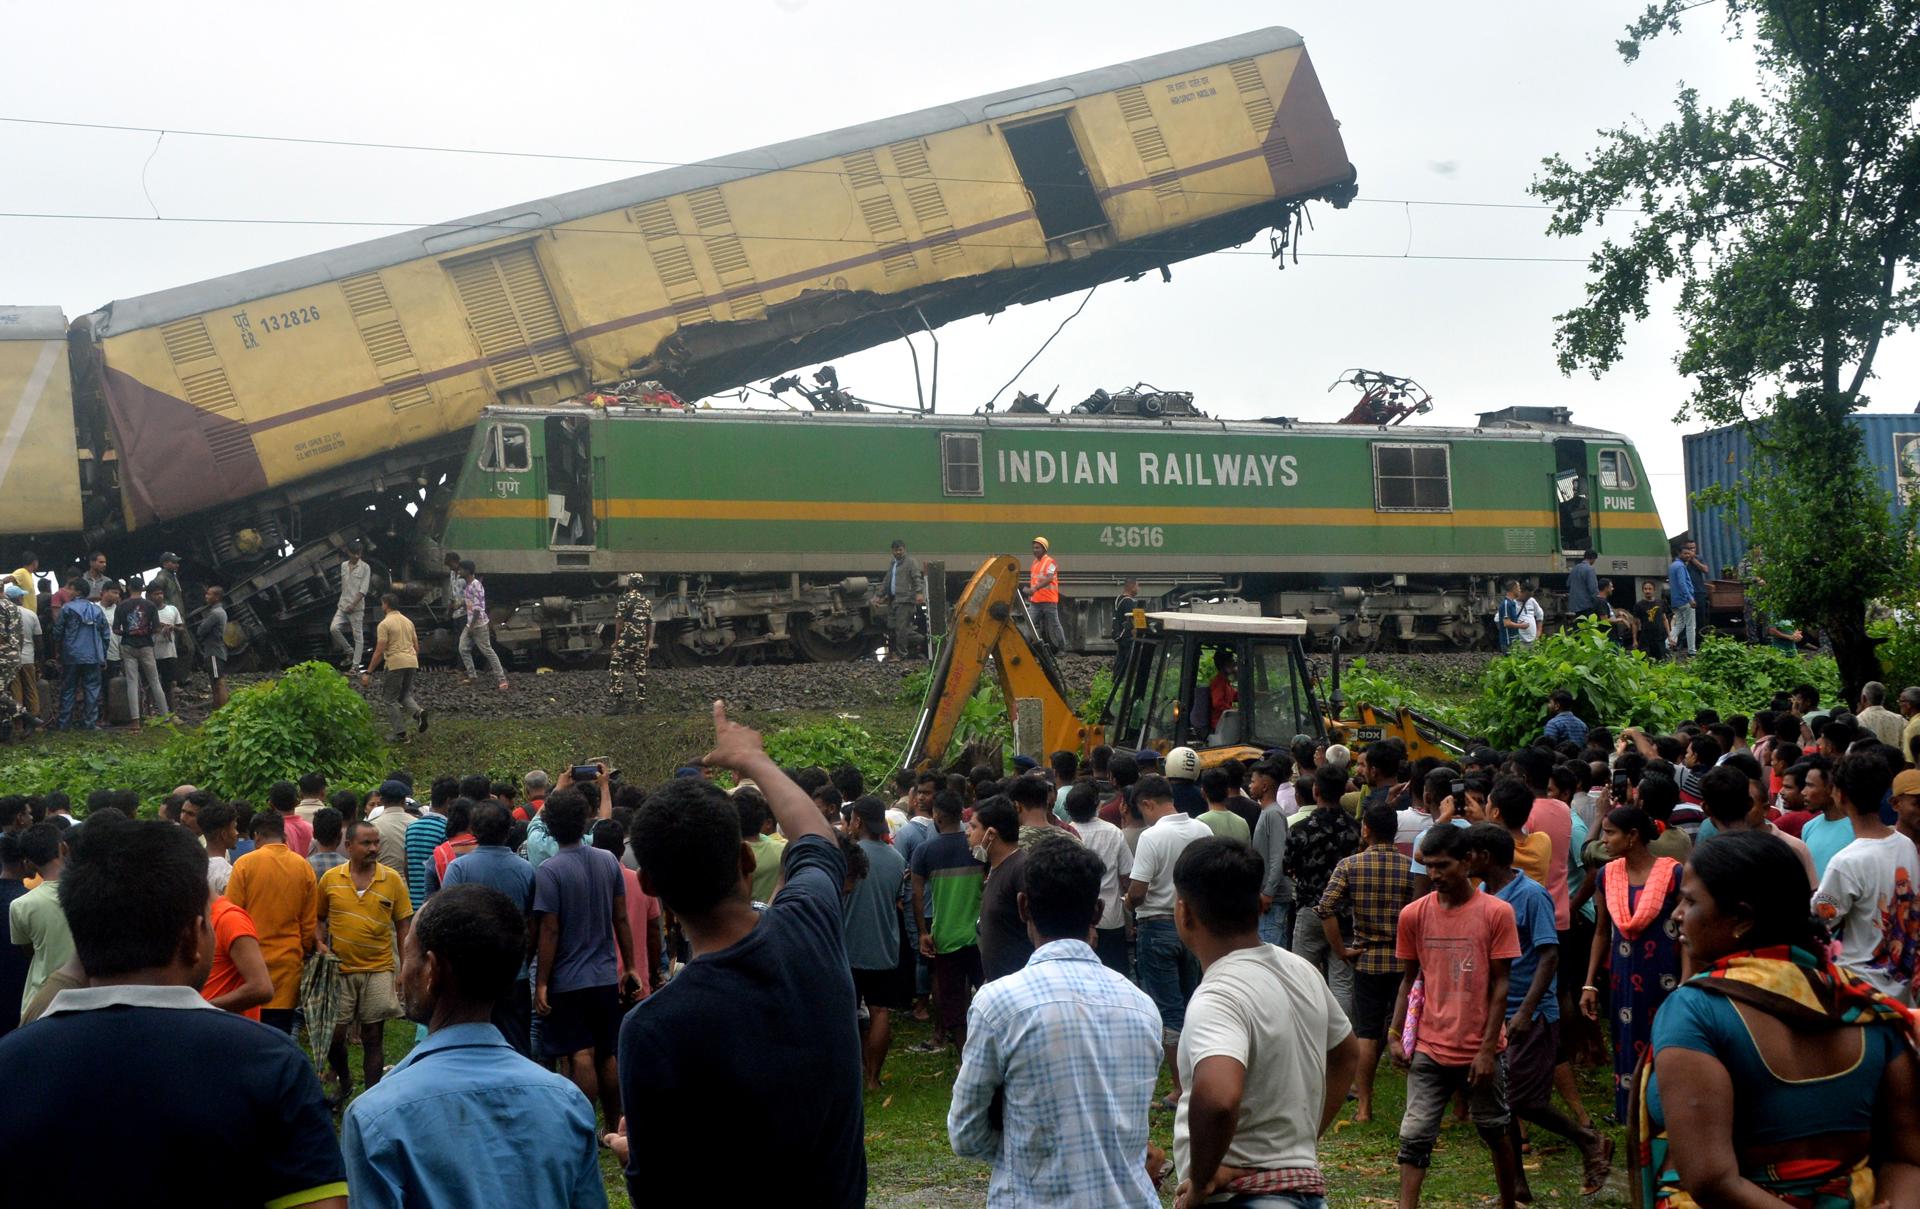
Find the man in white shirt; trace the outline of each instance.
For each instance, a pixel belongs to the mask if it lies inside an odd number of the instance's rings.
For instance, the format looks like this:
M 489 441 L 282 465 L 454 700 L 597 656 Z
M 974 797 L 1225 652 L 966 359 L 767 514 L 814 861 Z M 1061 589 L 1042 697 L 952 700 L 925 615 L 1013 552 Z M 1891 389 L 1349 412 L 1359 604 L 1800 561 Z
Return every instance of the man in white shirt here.
M 1153 999 L 1162 1017 L 1164 1058 L 1175 1071 L 1169 1107 L 1178 1101 L 1182 1087 L 1176 1063 L 1186 1006 L 1201 978 L 1198 964 L 1182 942 L 1174 924 L 1174 866 L 1190 844 L 1213 836 L 1211 827 L 1175 808 L 1172 786 L 1163 776 L 1143 776 L 1136 788 L 1137 807 L 1149 826 L 1139 836 L 1129 877 L 1128 903 L 1135 908 L 1139 984 Z
M 1916 961 L 1908 930 L 1914 926 L 1917 909 L 1914 896 L 1920 884 L 1920 857 L 1911 839 L 1881 821 L 1878 807 L 1890 788 L 1901 794 L 1920 792 L 1920 773 L 1904 770 L 1895 781 L 1885 763 L 1876 754 L 1854 754 L 1842 758 L 1832 771 L 1832 789 L 1851 815 L 1855 837 L 1828 861 L 1812 900 L 1815 914 L 1839 935 L 1838 964 L 1900 1002 L 1911 1005 Z
M 1280 1203 L 1306 1203 L 1325 1196 L 1325 1183 L 1317 1165 L 1317 1139 L 1339 1112 L 1358 1065 L 1359 1049 L 1346 1015 L 1318 970 L 1306 960 L 1261 939 L 1258 930 L 1262 862 L 1247 846 L 1222 839 L 1207 839 L 1187 848 L 1175 867 L 1176 921 L 1180 937 L 1206 971 L 1188 1009 L 1178 1049 L 1178 1075 L 1187 1090 L 1178 1107 L 1174 1127 L 1174 1158 L 1182 1182 L 1176 1197 L 1181 1205 L 1272 1193 Z
M 1126 938 L 1125 888 L 1130 879 L 1133 857 L 1121 829 L 1098 817 L 1099 793 L 1092 781 L 1076 781 L 1069 789 L 1065 802 L 1068 816 L 1079 833 L 1081 843 L 1101 859 L 1103 870 L 1100 892 L 1101 914 L 1095 926 L 1095 951 L 1104 965 L 1124 976 L 1130 975 Z
M 371 567 L 362 559 L 363 545 L 356 539 L 348 544 L 346 562 L 340 567 L 340 589 L 335 614 L 330 627 L 330 638 L 335 650 L 351 657 L 348 666 L 350 674 L 358 674 L 362 669 L 365 645 L 365 606 L 371 583 Z
M 178 687 L 177 665 L 180 637 L 185 628 L 183 616 L 177 607 L 166 602 L 165 586 L 157 577 L 148 583 L 145 592 L 147 599 L 155 608 L 155 622 L 153 647 L 156 665 L 161 683 L 171 692 Z

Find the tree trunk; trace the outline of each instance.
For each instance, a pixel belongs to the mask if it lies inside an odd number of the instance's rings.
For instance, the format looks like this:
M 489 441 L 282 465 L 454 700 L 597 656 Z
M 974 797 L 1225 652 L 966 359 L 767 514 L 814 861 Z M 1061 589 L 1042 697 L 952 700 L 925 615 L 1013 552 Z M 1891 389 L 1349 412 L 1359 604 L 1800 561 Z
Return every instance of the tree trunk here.
M 1826 620 L 1826 630 L 1838 667 L 1846 707 L 1851 710 L 1860 697 L 1861 688 L 1867 681 L 1880 679 L 1883 673 L 1877 654 L 1878 642 L 1867 633 L 1863 610 L 1848 610 Z

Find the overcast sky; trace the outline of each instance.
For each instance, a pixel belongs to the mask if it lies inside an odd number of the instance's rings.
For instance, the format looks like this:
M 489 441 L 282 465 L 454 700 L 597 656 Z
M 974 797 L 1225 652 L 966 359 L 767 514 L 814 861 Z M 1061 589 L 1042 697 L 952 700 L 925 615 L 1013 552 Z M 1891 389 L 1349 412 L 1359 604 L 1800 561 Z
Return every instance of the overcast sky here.
M 1359 365 L 1414 376 L 1436 396 L 1436 422 L 1472 423 L 1474 413 L 1512 404 L 1568 405 L 1578 421 L 1627 433 L 1643 451 L 1668 531 L 1685 526 L 1677 409 L 1687 390 L 1670 362 L 1680 332 L 1664 310 L 1632 334 L 1627 363 L 1603 379 L 1562 377 L 1553 361 L 1552 316 L 1580 299 L 1584 264 L 1400 257 L 1581 257 L 1584 245 L 1546 238 L 1544 210 L 1403 206 L 1387 200 L 1529 203 L 1525 188 L 1546 153 L 1585 154 L 1601 126 L 1664 119 L 1680 80 L 1719 100 L 1747 88 L 1751 59 L 1720 36 L 1716 5 L 1692 13 L 1686 36 L 1654 42 L 1638 64 L 1623 64 L 1613 44 L 1643 2 L 1570 4 L 999 2 L 952 5 L 753 0 L 695 6 L 549 1 L 533 5 L 416 3 L 202 6 L 206 21 L 186 20 L 183 6 L 96 0 L 79 20 L 64 6 L 0 0 L 0 116 L 679 162 L 706 158 L 1281 23 L 1303 34 L 1359 175 L 1360 200 L 1343 212 L 1317 205 L 1300 264 L 1279 271 L 1261 255 L 1218 254 L 1175 267 L 1173 281 L 1106 285 L 1018 384 L 1068 401 L 1140 381 L 1191 391 L 1210 414 L 1337 419 L 1351 395 L 1325 389 L 1343 369 Z M 0 124 L 0 211 L 424 224 L 650 170 L 640 165 L 377 150 Z M 383 234 L 386 227 L 1 219 L 0 302 L 60 305 L 73 317 L 109 301 Z M 1076 296 L 942 328 L 942 410 L 971 410 L 1001 386 L 1080 300 Z M 842 383 L 865 397 L 911 403 L 915 389 L 907 351 L 893 344 L 838 362 Z M 1878 409 L 1908 410 L 1920 368 L 1912 339 L 1882 349 Z

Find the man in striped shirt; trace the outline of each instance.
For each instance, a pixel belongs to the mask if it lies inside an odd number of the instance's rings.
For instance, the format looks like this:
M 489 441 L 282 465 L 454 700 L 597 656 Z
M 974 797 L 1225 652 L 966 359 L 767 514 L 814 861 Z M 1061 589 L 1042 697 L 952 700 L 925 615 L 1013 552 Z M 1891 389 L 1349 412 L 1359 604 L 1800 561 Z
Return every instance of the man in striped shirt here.
M 437 781 L 431 794 L 429 807 L 407 829 L 404 836 L 405 870 L 410 898 L 414 904 L 424 904 L 428 896 L 428 871 L 432 865 L 432 852 L 447 838 L 445 810 L 453 793 L 446 792 Z M 450 782 L 452 791 L 457 792 L 457 782 Z
M 476 673 L 474 653 L 478 651 L 482 654 L 499 689 L 505 692 L 509 687 L 500 659 L 492 644 L 484 585 L 477 573 L 476 564 L 471 560 L 461 560 L 460 574 L 464 582 L 462 590 L 466 621 L 458 643 L 458 651 L 465 678 L 472 681 Z

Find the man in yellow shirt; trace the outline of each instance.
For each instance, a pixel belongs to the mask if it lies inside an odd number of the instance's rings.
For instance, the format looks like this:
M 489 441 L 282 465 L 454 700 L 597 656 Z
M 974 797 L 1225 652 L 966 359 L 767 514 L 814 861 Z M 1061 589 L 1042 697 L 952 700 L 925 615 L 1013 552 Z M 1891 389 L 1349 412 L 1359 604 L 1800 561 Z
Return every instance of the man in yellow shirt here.
M 385 1021 L 403 1015 L 395 984 L 395 953 L 403 942 L 413 910 L 405 878 L 377 860 L 380 834 L 372 824 L 359 820 L 348 826 L 345 847 L 349 863 L 331 868 L 319 880 L 318 918 L 322 929 L 322 948 L 339 959 L 336 1006 L 337 1023 L 329 1051 L 329 1064 L 336 1078 L 335 1102 L 344 1103 L 351 1095 L 347 1042 L 348 1028 L 357 1026 L 363 1050 L 363 1080 L 367 1088 L 376 1084 L 385 1066 L 383 1039 Z
M 235 861 L 225 891 L 228 900 L 245 910 L 253 921 L 274 988 L 273 998 L 261 1008 L 261 1021 L 290 1034 L 298 1001 L 304 961 L 316 946 L 317 889 L 315 875 L 307 860 L 288 849 L 284 841 L 284 826 L 278 813 L 268 810 L 254 815 L 249 830 L 256 847 Z
M 383 696 L 389 712 L 389 738 L 404 743 L 407 738 L 405 722 L 410 717 L 415 720 L 421 733 L 427 729 L 429 713 L 413 698 L 413 685 L 419 669 L 417 634 L 413 623 L 400 612 L 397 595 L 387 592 L 381 598 L 383 617 L 377 627 L 375 648 L 361 677 L 362 686 L 369 685 L 372 673 L 384 663 L 387 670 L 383 682 Z
M 24 594 L 23 598 L 18 602 L 21 607 L 31 612 L 37 612 L 37 575 L 39 560 L 36 553 L 30 550 L 22 553 L 22 565 L 11 573 L 11 580 L 20 586 Z

